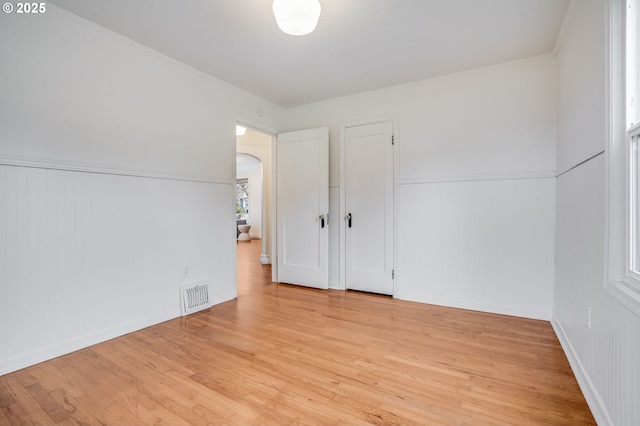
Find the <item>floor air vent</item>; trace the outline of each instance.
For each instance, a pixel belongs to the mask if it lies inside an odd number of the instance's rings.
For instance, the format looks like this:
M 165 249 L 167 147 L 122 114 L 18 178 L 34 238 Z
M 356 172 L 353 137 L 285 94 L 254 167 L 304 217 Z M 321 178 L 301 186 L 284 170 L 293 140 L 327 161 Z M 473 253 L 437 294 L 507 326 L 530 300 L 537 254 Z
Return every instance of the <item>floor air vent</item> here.
M 211 302 L 210 302 L 208 281 L 204 281 L 200 282 L 181 285 L 181 303 L 182 317 L 198 311 L 211 307 Z

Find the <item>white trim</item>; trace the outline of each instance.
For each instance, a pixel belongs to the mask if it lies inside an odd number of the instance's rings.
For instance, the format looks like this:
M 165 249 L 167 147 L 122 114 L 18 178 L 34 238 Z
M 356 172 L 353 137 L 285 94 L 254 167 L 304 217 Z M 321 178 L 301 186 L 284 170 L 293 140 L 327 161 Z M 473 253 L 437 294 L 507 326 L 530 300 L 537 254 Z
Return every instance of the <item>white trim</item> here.
M 627 131 L 628 134 L 636 135 L 640 134 L 640 123 L 637 123 L 629 128 Z
M 608 41 L 606 45 L 606 100 L 607 157 L 606 168 L 606 194 L 607 206 L 606 210 L 605 275 L 604 289 L 612 297 L 635 315 L 640 316 L 640 293 L 637 289 L 638 282 L 629 275 L 630 222 L 630 194 L 629 179 L 630 167 L 624 105 L 626 99 L 624 89 L 624 39 L 623 35 L 625 2 L 621 0 L 608 0 L 606 11 L 606 33 Z
M 520 317 L 547 321 L 551 319 L 551 312 L 538 310 L 534 310 L 506 305 L 498 305 L 483 303 L 467 300 L 442 297 L 423 294 L 400 292 L 393 297 L 403 300 L 449 307 L 453 308 L 462 309 Z
M 622 281 L 609 280 L 605 285 L 605 288 L 608 294 L 634 314 L 640 318 L 640 294 L 632 289 L 629 285 Z
M 492 173 L 473 175 L 443 176 L 418 179 L 408 179 L 404 178 L 397 184 L 402 185 L 414 185 L 440 183 L 466 182 L 485 181 L 510 180 L 548 179 L 552 179 L 556 177 L 555 171 L 547 171 L 518 172 L 512 173 Z
M 596 151 L 596 153 L 592 155 L 585 158 L 584 160 L 575 162 L 575 164 L 559 173 L 556 175 L 556 179 L 561 177 L 565 174 L 590 161 L 600 156 L 601 155 L 605 154 L 605 150 L 601 150 L 600 152 Z
M 556 172 L 556 177 L 561 175 L 569 171 L 588 160 L 593 158 L 603 153 L 606 149 L 604 145 L 601 145 L 589 151 L 586 151 L 580 155 L 575 156 L 577 159 L 572 162 L 557 169 Z
M 214 306 L 234 299 L 237 298 L 237 291 L 235 288 L 234 290 L 217 295 L 214 295 L 211 300 L 212 306 Z
M 44 361 L 46 361 L 108 340 L 176 318 L 180 316 L 180 308 L 178 307 L 144 318 L 105 329 L 80 337 L 25 353 L 20 354 L 11 358 L 0 361 L 0 376 Z
M 233 184 L 233 182 L 226 181 L 222 179 L 213 179 L 209 177 L 197 176 L 189 176 L 143 170 L 141 169 L 125 169 L 107 165 L 102 165 L 86 163 L 77 163 L 66 161 L 62 161 L 44 160 L 32 158 L 0 155 L 0 165 L 22 167 L 45 169 L 65 171 L 103 174 L 169 180 L 207 183 L 216 184 Z
M 398 204 L 397 200 L 399 192 L 399 186 L 400 182 L 399 173 L 399 159 L 400 155 L 399 144 L 401 139 L 399 125 L 399 116 L 396 114 L 393 118 L 394 145 L 393 172 L 393 213 L 394 217 L 393 230 L 393 297 L 399 292 L 400 273 L 398 269 L 397 248 L 398 224 Z
M 179 318 L 181 314 L 179 305 L 176 307 L 150 316 L 94 332 L 80 337 L 25 353 L 20 354 L 4 360 L 0 360 L 0 375 L 7 374 L 72 352 L 143 329 L 172 319 Z M 212 297 L 211 302 L 213 306 L 233 299 L 237 297 L 237 291 L 231 291 Z
M 562 325 L 556 319 L 552 319 L 551 324 L 567 358 L 581 390 L 597 424 L 603 426 L 613 424 L 605 405 L 596 388 L 580 360 L 580 358 L 571 343 Z
M 245 117 L 246 116 L 237 115 L 234 121 L 234 125 L 233 129 L 235 129 L 235 124 L 239 124 L 256 131 L 273 136 L 275 136 L 278 134 L 278 130 L 269 126 L 264 123 Z M 236 137 L 234 132 L 234 143 Z
M 342 287 L 339 281 L 331 281 L 330 279 L 329 284 L 329 289 L 336 290 L 344 291 L 346 289 Z
M 277 133 L 272 137 L 271 146 L 271 226 L 270 234 L 271 238 L 271 258 L 272 282 L 278 282 L 278 246 L 277 242 L 278 238 L 277 215 L 278 206 L 277 199 L 277 170 L 278 166 L 277 157 Z
M 276 143 L 278 132 L 275 128 L 270 127 L 261 122 L 256 121 L 240 115 L 236 115 L 232 129 L 235 129 L 235 124 L 240 124 L 258 132 L 272 136 L 269 144 L 271 159 L 271 174 L 270 179 L 271 185 L 269 202 L 271 211 L 268 213 L 271 219 L 268 225 L 266 223 L 266 211 L 265 187 L 264 164 L 262 164 L 262 189 L 263 193 L 262 206 L 262 230 L 265 234 L 262 251 L 265 245 L 270 245 L 271 255 L 271 259 L 268 253 L 261 253 L 260 258 L 260 264 L 272 264 L 272 274 L 271 281 L 277 282 L 278 273 L 277 266 L 277 193 L 276 174 L 277 170 Z M 235 156 L 238 152 L 237 143 L 237 137 L 234 132 L 233 140 L 234 142 L 233 158 L 232 162 L 233 166 L 233 173 L 234 179 L 237 173 Z M 234 256 L 234 264 L 237 263 L 237 251 L 233 248 Z M 237 273 L 234 279 L 237 289 Z M 234 237 L 234 245 L 236 240 Z

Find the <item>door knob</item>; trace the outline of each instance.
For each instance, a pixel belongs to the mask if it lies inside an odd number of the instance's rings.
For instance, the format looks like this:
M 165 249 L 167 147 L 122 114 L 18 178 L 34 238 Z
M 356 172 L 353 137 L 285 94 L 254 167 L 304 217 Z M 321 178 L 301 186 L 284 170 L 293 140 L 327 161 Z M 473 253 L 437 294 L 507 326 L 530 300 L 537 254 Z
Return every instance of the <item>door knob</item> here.
M 348 223 L 348 227 L 351 228 L 352 226 L 352 217 L 351 213 L 349 213 L 346 218 Z

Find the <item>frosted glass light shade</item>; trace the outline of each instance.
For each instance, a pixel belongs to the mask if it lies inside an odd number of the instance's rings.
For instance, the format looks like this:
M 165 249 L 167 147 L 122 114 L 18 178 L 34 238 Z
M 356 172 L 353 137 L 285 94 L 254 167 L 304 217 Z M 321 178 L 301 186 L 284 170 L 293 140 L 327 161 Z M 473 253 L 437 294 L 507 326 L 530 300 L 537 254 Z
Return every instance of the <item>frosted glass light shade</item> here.
M 309 34 L 316 28 L 321 11 L 321 6 L 319 0 L 274 0 L 273 5 L 273 11 L 278 27 L 284 32 L 288 34 L 297 36 Z

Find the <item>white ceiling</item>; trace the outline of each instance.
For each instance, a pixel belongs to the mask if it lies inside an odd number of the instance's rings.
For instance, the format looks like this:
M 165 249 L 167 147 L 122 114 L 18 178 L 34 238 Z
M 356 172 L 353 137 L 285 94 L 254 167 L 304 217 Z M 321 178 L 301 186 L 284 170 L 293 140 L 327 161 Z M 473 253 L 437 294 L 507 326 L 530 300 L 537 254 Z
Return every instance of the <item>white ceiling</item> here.
M 395 85 L 552 51 L 570 0 L 321 0 L 322 12 L 316 31 L 309 35 L 300 37 L 288 36 L 278 30 L 272 13 L 270 0 L 52 0 L 59 6 L 182 62 L 284 107 L 292 107 L 351 94 Z

